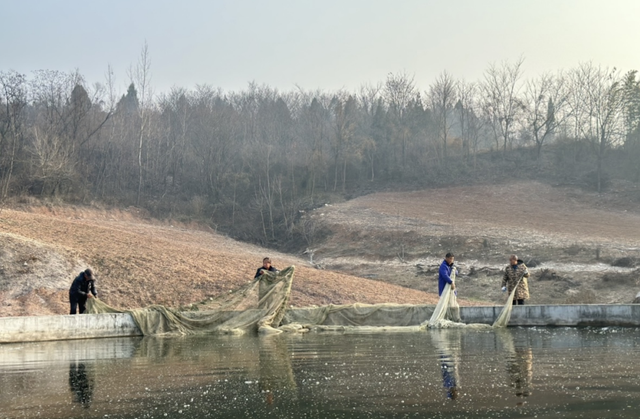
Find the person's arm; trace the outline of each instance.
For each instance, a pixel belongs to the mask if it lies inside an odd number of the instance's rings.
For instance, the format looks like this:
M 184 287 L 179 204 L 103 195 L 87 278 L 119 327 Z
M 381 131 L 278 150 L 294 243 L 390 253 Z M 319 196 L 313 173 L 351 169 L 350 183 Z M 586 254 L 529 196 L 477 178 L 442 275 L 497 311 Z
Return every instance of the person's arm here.
M 87 293 L 86 292 L 82 290 L 82 284 L 84 280 L 85 279 L 81 276 L 80 276 L 75 279 L 73 284 L 72 286 L 74 289 L 76 295 L 86 297 Z
M 508 269 L 510 268 L 509 266 L 505 269 L 502 281 L 502 287 L 505 287 L 507 285 L 509 278 L 508 273 Z
M 254 277 L 254 279 L 256 279 L 263 273 L 261 272 L 263 268 L 258 268 Z
M 453 280 L 451 278 L 448 270 L 446 265 L 442 264 L 440 268 L 440 275 L 445 279 L 447 283 L 452 284 L 453 284 Z
M 270 266 L 269 271 L 276 272 L 276 273 L 280 271 L 279 270 L 273 266 Z
M 90 283 L 90 293 L 87 293 L 89 298 L 91 296 L 88 294 L 92 294 L 95 297 L 97 297 L 97 293 L 95 287 L 95 283 L 96 282 L 92 281 Z

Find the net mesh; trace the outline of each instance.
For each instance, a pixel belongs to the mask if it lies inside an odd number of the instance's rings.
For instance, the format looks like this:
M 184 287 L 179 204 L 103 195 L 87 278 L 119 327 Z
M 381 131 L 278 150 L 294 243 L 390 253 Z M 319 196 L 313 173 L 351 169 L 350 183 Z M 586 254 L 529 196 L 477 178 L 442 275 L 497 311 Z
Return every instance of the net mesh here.
M 267 272 L 243 287 L 197 305 L 197 310 L 183 311 L 159 305 L 153 305 L 142 309 L 124 310 L 111 307 L 95 297 L 87 301 L 88 313 L 130 313 L 143 335 L 231 334 L 257 333 L 274 334 L 284 332 L 330 331 L 348 333 L 417 332 L 428 329 L 491 328 L 491 325 L 474 323 L 466 324 L 462 322 L 457 297 L 450 284 L 446 285 L 437 305 L 385 304 L 367 304 L 333 305 L 287 310 L 295 268 L 291 266 L 279 272 Z
M 460 315 L 460 310 L 456 293 L 452 288 L 451 284 L 446 283 L 437 305 L 430 319 L 423 326 L 433 329 L 466 328 L 475 328 L 475 329 L 491 327 L 491 326 L 485 324 L 473 323 L 467 324 L 462 322 Z M 455 270 L 453 270 L 451 277 L 455 285 L 455 278 L 456 280 Z
M 459 306 L 457 302 L 457 297 L 450 284 L 446 284 L 434 311 L 427 325 L 432 328 L 440 328 L 444 327 L 450 323 L 461 323 L 459 311 Z
M 522 278 L 520 278 L 511 292 L 501 312 L 494 322 L 492 327 L 507 327 L 511 316 L 513 305 L 513 300 L 517 289 L 519 285 Z
M 430 315 L 433 310 L 433 305 L 387 304 L 367 304 L 357 303 L 346 305 L 331 305 L 316 307 L 310 307 L 286 311 L 280 330 L 303 331 L 308 330 L 319 331 L 337 331 L 345 333 L 374 333 L 384 331 L 419 331 L 421 322 Z
M 273 325 L 279 325 L 284 315 L 289 299 L 294 272 L 294 265 L 278 272 L 267 272 L 245 286 L 199 305 L 198 311 L 182 311 L 157 305 L 139 309 L 125 310 L 114 308 L 95 298 L 87 299 L 87 309 L 89 313 L 130 313 L 143 335 L 175 335 L 220 333 L 227 334 L 239 334 L 256 332 L 263 333 L 281 333 Z

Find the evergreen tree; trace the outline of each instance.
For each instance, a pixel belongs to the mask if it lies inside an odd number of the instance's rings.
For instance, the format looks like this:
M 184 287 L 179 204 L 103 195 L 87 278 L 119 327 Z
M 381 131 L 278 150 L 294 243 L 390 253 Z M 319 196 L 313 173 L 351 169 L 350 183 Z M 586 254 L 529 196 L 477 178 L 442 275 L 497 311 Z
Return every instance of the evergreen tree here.
M 137 91 L 135 87 L 134 83 L 131 83 L 128 88 L 126 95 L 123 95 L 117 105 L 117 111 L 127 114 L 133 114 L 137 113 L 139 107 L 139 103 Z

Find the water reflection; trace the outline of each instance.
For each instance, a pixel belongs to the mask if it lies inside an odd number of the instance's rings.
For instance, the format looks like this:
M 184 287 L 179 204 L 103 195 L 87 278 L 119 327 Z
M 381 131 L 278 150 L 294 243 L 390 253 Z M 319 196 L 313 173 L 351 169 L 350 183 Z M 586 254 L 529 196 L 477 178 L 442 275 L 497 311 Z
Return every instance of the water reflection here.
M 296 400 L 296 385 L 293 372 L 290 353 L 287 344 L 286 337 L 281 335 L 273 335 L 271 336 L 264 336 L 259 338 L 259 352 L 260 374 L 259 387 L 265 398 L 265 403 L 270 406 L 278 399 L 282 399 L 290 402 Z
M 444 388 L 446 389 L 447 398 L 454 400 L 458 398 L 459 372 L 459 366 L 461 335 L 461 330 L 451 329 L 443 329 L 441 330 L 434 330 L 429 333 L 434 346 L 437 350 L 440 362 L 440 366 Z
M 527 341 L 515 343 L 511 330 L 505 329 L 503 330 L 497 330 L 496 334 L 503 344 L 506 355 L 506 368 L 510 381 L 510 385 L 514 389 L 516 397 L 529 397 L 532 393 L 533 365 L 533 350 Z
M 640 329 L 508 329 L 502 332 L 446 329 L 421 333 L 390 333 L 363 335 L 322 334 L 230 337 L 144 338 L 0 345 L 0 418 L 163 418 L 314 418 L 531 417 L 546 418 L 609 417 L 636 418 L 640 403 L 640 364 L 630 361 L 640 356 Z
M 95 373 L 91 367 L 83 362 L 71 362 L 69 369 L 69 386 L 73 396 L 73 401 L 80 404 L 83 408 L 89 408 L 91 405 L 95 384 Z
M 509 363 L 508 367 L 508 371 L 512 381 L 512 385 L 515 389 L 516 396 L 521 397 L 527 397 L 531 395 L 533 371 L 533 356 L 531 348 L 518 348 Z

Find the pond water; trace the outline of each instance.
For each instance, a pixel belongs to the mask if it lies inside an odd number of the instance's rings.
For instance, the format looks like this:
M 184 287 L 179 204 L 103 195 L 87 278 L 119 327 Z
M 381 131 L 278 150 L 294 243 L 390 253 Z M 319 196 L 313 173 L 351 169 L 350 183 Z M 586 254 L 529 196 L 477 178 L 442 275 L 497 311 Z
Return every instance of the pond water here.
M 353 334 L 319 334 L 235 337 L 125 338 L 0 345 L 0 418 L 404 418 L 536 417 L 541 418 L 638 418 L 640 405 L 640 329 L 517 328 L 499 331 L 446 330 L 417 333 Z

